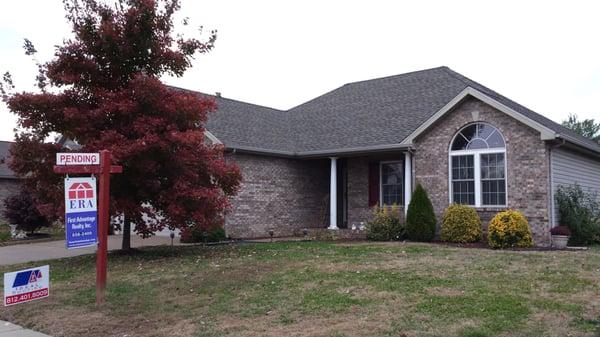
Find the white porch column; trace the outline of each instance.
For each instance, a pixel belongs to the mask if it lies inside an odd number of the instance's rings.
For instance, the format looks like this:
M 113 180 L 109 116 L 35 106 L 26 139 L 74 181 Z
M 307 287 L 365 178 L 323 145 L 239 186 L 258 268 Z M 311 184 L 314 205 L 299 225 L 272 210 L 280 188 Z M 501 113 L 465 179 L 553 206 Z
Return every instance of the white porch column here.
M 404 209 L 406 215 L 411 198 L 412 192 L 412 157 L 411 153 L 407 151 L 405 152 L 404 169 L 404 198 L 405 202 Z
M 331 157 L 330 186 L 330 223 L 328 229 L 333 230 L 338 230 L 337 223 L 337 157 Z

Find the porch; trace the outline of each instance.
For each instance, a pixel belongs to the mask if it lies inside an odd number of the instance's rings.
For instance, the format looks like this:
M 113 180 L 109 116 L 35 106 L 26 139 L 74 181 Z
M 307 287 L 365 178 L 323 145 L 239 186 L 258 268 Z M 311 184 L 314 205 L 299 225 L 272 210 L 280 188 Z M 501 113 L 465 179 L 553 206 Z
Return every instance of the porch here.
M 325 227 L 329 230 L 338 230 L 343 229 L 348 230 L 359 229 L 370 218 L 373 207 L 398 205 L 404 216 L 411 197 L 413 183 L 412 154 L 408 152 L 393 153 L 374 155 L 342 157 L 329 157 L 329 192 L 324 199 L 323 211 L 319 227 Z

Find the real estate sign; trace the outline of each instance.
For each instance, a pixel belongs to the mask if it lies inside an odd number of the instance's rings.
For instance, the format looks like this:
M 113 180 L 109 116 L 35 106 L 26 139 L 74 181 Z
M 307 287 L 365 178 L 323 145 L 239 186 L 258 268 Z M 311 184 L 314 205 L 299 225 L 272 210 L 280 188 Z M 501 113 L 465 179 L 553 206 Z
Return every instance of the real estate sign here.
M 100 159 L 99 153 L 56 153 L 56 165 L 99 165 Z
M 4 273 L 4 306 L 8 306 L 48 297 L 49 295 L 49 265 L 13 272 Z
M 65 180 L 65 214 L 66 246 L 68 249 L 86 247 L 97 244 L 97 205 L 96 180 L 94 177 L 76 178 L 67 178 Z

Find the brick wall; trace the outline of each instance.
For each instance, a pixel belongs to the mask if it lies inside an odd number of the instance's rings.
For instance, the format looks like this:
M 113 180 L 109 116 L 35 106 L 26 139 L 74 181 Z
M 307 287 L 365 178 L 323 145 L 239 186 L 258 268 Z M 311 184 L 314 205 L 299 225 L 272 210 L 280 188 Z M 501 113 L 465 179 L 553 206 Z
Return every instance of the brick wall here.
M 398 154 L 373 156 L 351 157 L 347 159 L 348 171 L 348 223 L 350 227 L 354 223 L 364 222 L 371 218 L 372 212 L 369 206 L 369 163 L 381 161 L 404 161 L 404 153 L 396 153 Z M 404 215 L 402 207 L 401 209 L 401 216 Z
M 318 160 L 298 160 L 237 153 L 228 155 L 228 160 L 234 160 L 242 171 L 243 180 L 239 193 L 232 200 L 233 211 L 227 215 L 225 228 L 228 234 L 235 238 L 249 238 L 268 237 L 268 230 L 273 229 L 276 236 L 287 236 L 297 234 L 305 227 L 326 227 L 327 216 L 324 212 L 328 210 L 325 203 L 329 193 L 329 176 L 330 168 L 328 159 Z
M 0 179 L 0 220 L 5 221 L 5 219 L 3 215 L 5 207 L 4 206 L 4 200 L 9 197 L 15 195 L 19 193 L 19 185 L 18 180 L 14 179 Z
M 550 198 L 549 181 L 549 153 L 547 145 L 541 140 L 538 132 L 488 105 L 472 97 L 461 103 L 458 107 L 439 120 L 428 130 L 415 140 L 415 151 L 413 165 L 416 181 L 424 186 L 431 199 L 439 221 L 444 209 L 449 205 L 449 191 L 448 170 L 449 166 L 448 149 L 453 136 L 466 124 L 476 121 L 487 122 L 498 128 L 505 138 L 507 155 L 507 188 L 508 208 L 521 210 L 529 220 L 536 244 L 549 245 L 549 202 Z M 485 228 L 491 218 L 499 209 L 478 209 Z

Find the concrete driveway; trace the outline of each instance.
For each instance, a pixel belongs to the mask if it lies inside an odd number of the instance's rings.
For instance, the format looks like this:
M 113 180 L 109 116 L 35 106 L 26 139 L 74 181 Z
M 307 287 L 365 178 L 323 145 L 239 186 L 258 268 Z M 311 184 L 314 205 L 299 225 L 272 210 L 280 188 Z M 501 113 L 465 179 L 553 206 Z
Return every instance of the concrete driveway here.
M 0 337 L 50 337 L 48 335 L 22 328 L 23 327 L 4 321 L 0 321 Z
M 37 243 L 27 243 L 0 247 L 0 265 L 7 265 L 68 257 L 95 253 L 97 247 L 84 248 L 67 250 L 65 247 L 65 240 L 55 241 Z M 172 240 L 168 237 L 160 236 L 155 236 L 145 239 L 140 238 L 136 235 L 132 235 L 131 240 L 131 247 L 170 245 Z M 117 250 L 121 248 L 122 239 L 122 235 L 109 236 L 108 247 L 109 250 Z M 174 244 L 179 246 L 179 238 L 174 238 Z

